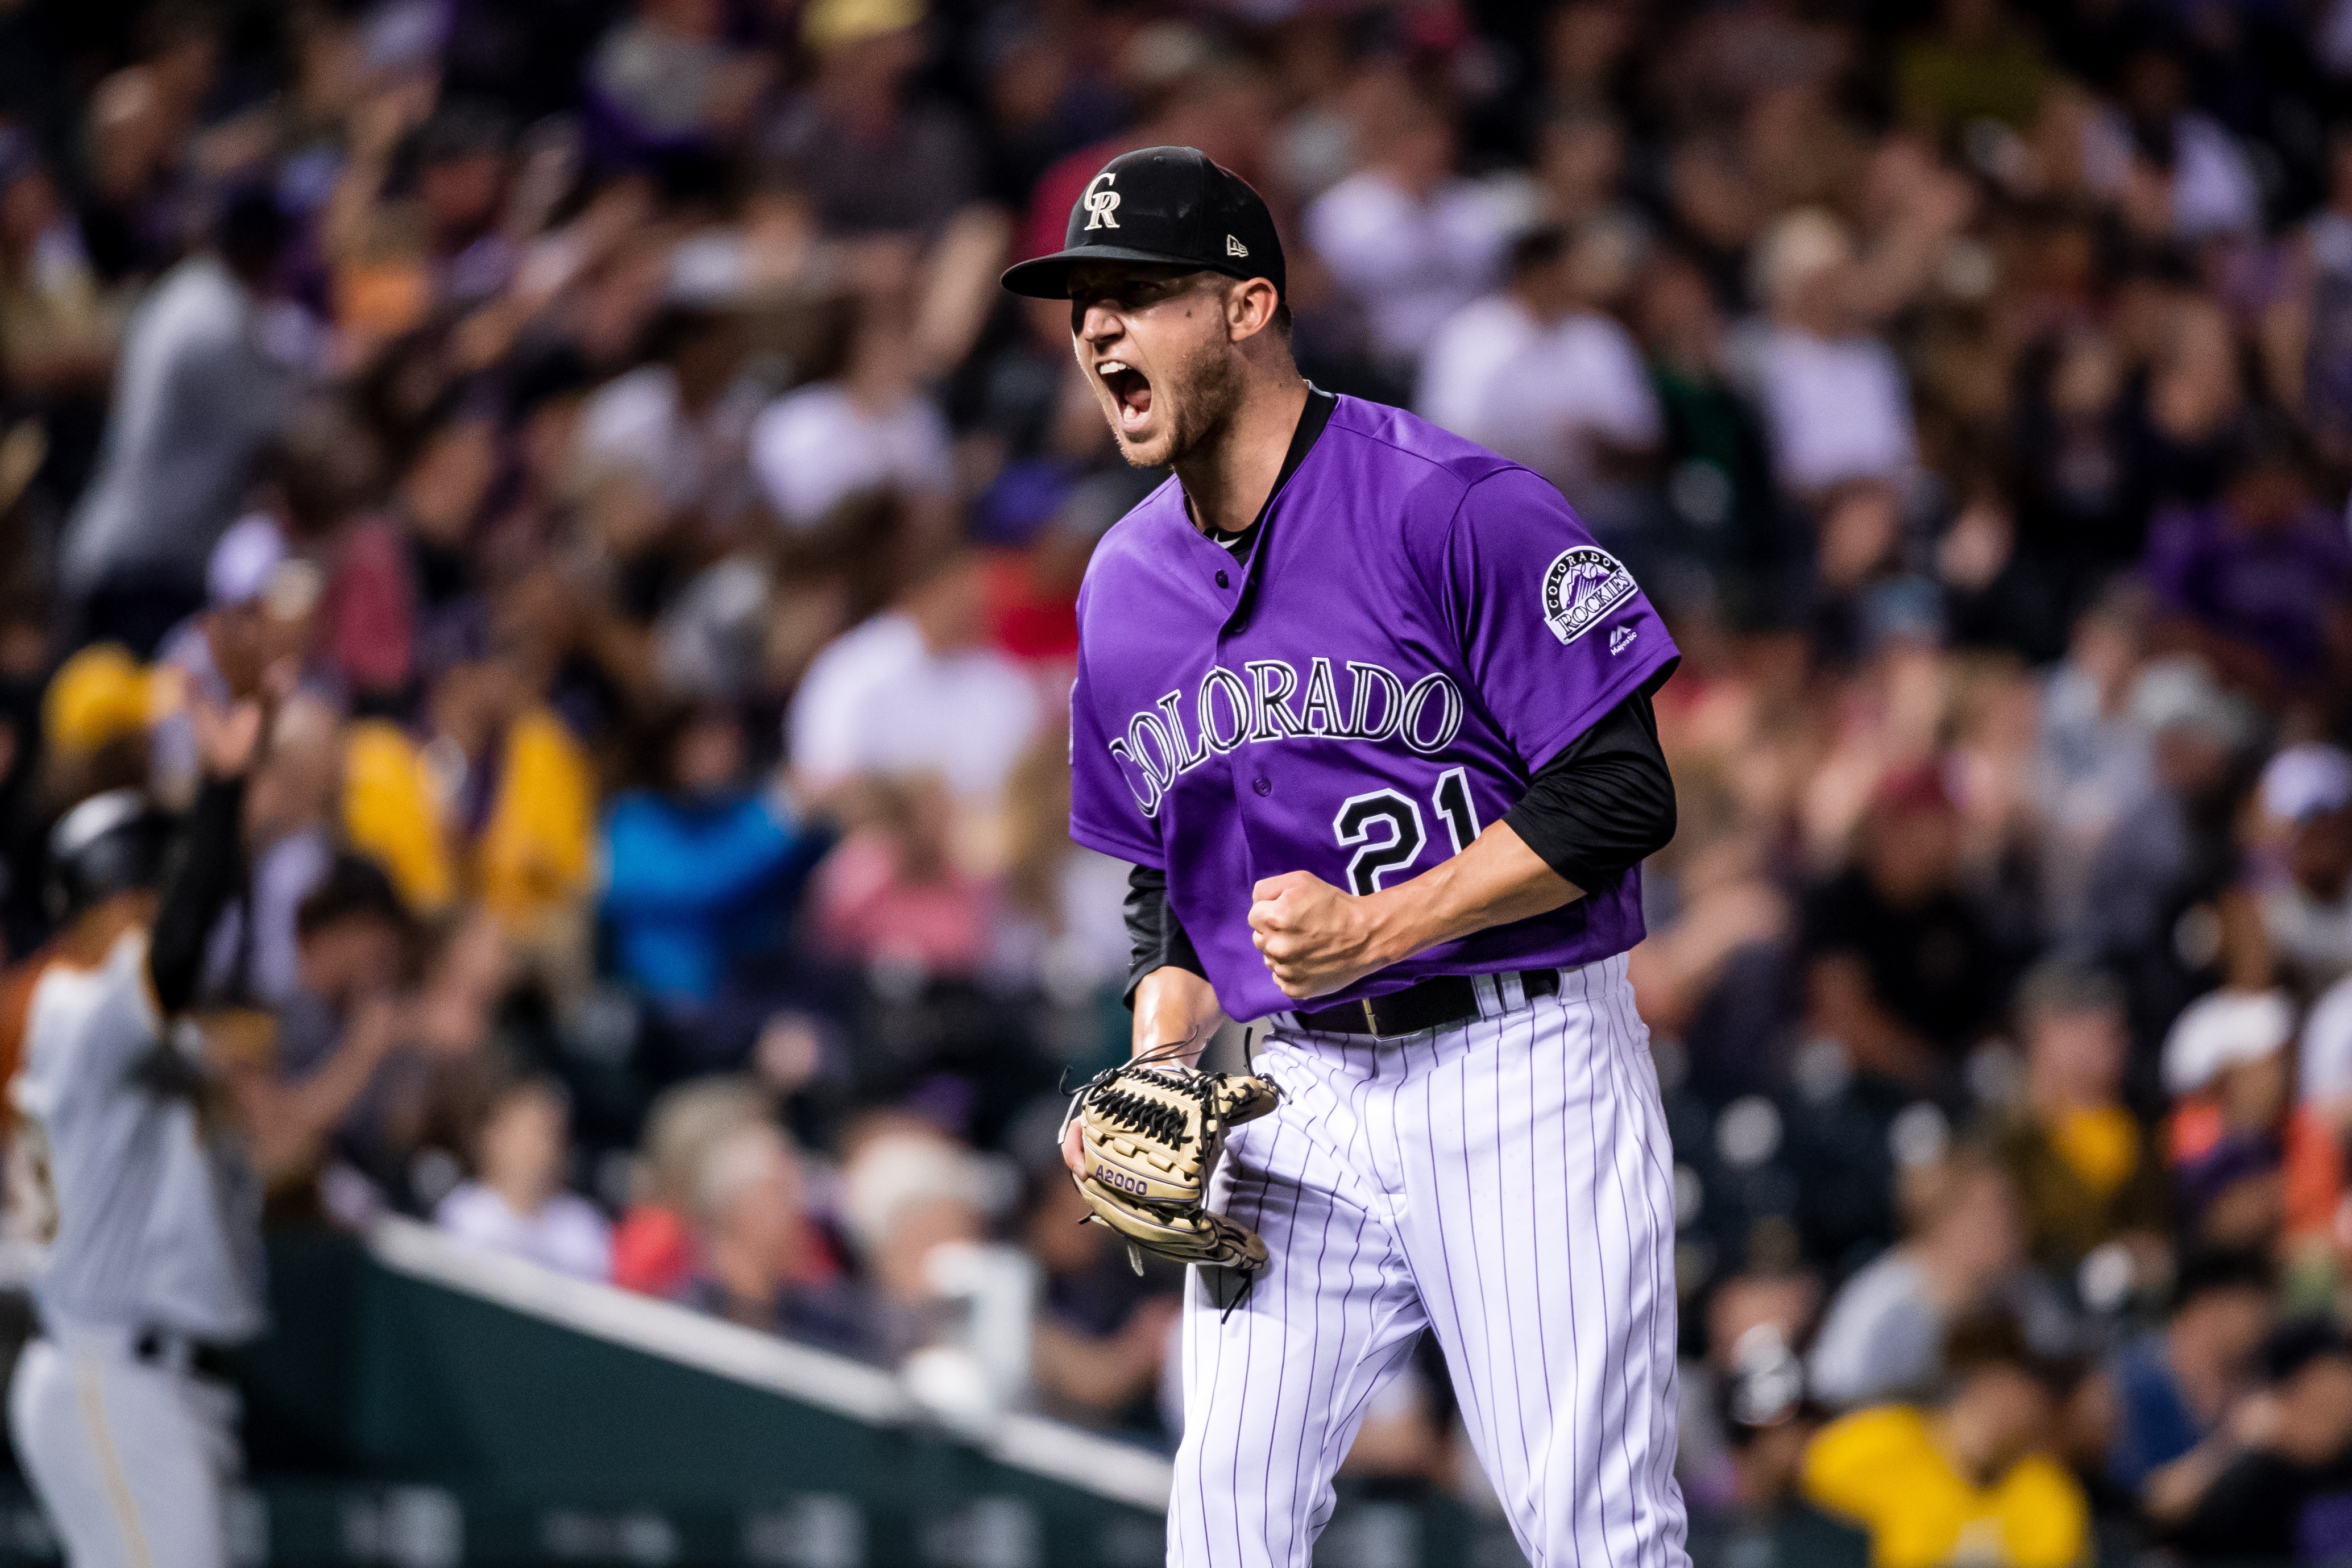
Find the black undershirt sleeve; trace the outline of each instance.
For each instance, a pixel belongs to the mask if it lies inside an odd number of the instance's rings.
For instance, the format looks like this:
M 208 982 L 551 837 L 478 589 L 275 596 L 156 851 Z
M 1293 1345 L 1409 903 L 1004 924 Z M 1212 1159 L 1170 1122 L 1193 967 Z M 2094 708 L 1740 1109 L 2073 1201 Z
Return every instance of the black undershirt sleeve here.
M 1125 907 L 1125 921 L 1130 942 L 1130 963 L 1124 1001 L 1131 1010 L 1139 982 L 1157 969 L 1172 965 L 1205 978 L 1205 971 L 1190 939 L 1173 911 L 1169 897 L 1166 873 L 1157 868 L 1138 865 L 1131 868 Z
M 166 879 L 150 940 L 149 972 L 156 1000 L 167 1017 L 184 1009 L 194 997 L 212 931 L 240 881 L 244 779 L 206 780 L 201 787 L 184 829 L 177 862 Z
M 1658 742 L 1652 697 L 1672 667 L 1613 709 L 1546 764 L 1504 819 L 1551 869 L 1582 891 L 1592 891 L 1669 843 L 1676 828 L 1674 784 Z M 1131 952 L 1126 999 L 1131 1009 L 1137 984 L 1158 968 L 1174 966 L 1205 977 L 1204 968 L 1169 901 L 1166 873 L 1139 865 L 1130 869 L 1125 915 Z
M 1521 799 L 1504 819 L 1556 873 L 1583 891 L 1593 891 L 1671 842 L 1677 823 L 1674 783 L 1659 745 L 1652 695 L 1664 679 L 1664 672 L 1605 715 L 1539 770 Z

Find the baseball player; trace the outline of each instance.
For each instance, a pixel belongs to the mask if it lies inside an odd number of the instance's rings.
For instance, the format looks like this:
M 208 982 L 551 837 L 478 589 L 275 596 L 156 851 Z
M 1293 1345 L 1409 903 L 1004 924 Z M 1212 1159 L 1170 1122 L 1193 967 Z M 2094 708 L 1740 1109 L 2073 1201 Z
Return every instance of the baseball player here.
M 262 727 L 262 706 L 251 699 L 224 711 L 198 707 L 195 736 L 205 772 L 174 869 L 164 877 L 168 826 L 135 790 L 114 791 L 85 801 L 61 819 L 50 840 L 55 898 L 68 929 L 115 932 L 96 967 L 54 963 L 35 985 L 21 1068 L 11 1087 L 10 1225 L 47 1244 L 33 1289 L 41 1331 L 20 1360 L 9 1394 L 9 1426 L 18 1457 L 74 1568 L 218 1568 L 225 1560 L 223 1496 L 237 1467 L 233 1393 L 198 1370 L 210 1350 L 250 1338 L 264 1325 L 259 1193 L 182 1016 L 197 987 L 207 937 L 237 881 L 244 777 Z
M 1624 954 L 1643 935 L 1638 861 L 1672 837 L 1675 804 L 1648 701 L 1679 655 L 1642 590 L 1540 478 L 1405 413 L 1312 388 L 1293 363 L 1281 243 L 1261 198 L 1194 149 L 1152 147 L 1111 161 L 1073 208 L 1065 249 L 1008 270 L 1013 291 L 1070 300 L 1073 348 L 1129 462 L 1175 470 L 1102 541 L 1080 594 L 1081 647 L 1072 700 L 1073 837 L 1129 862 L 1137 1052 L 1196 1051 L 1224 1016 L 1268 1026 L 1253 1067 L 1280 1098 L 1225 1079 L 1190 1123 L 1127 1084 L 1076 1119 L 1065 1152 L 1082 1179 L 1124 1180 L 1113 1163 L 1087 1164 L 1078 1120 L 1116 1143 L 1233 1122 L 1209 1203 L 1248 1231 L 1226 1249 L 1242 1266 L 1192 1269 L 1181 1345 L 1184 1420 L 1168 1531 L 1171 1564 L 1307 1565 L 1362 1413 L 1428 1331 L 1441 1344 L 1473 1443 L 1523 1549 L 1535 1564 L 1675 1568 L 1686 1561 L 1676 1482 L 1672 1158 Z

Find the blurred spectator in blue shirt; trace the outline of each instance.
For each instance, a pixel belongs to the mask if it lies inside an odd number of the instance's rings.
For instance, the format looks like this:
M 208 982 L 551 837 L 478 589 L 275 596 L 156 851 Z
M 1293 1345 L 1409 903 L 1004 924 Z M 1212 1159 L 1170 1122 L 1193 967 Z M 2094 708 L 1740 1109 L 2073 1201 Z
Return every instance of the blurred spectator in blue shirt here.
M 2217 1251 L 2190 1257 L 2179 1270 L 2169 1322 L 2127 1342 L 2116 1352 L 2107 1368 L 2116 1417 L 2106 1466 L 2112 1481 L 2143 1500 L 2152 1515 L 2164 1521 L 2180 1519 L 2238 1450 L 2224 1420 L 2231 1406 L 2252 1389 L 2254 1356 L 2272 1323 L 2271 1272 L 2259 1256 Z
M 652 728 L 645 752 L 648 786 L 621 795 L 606 819 L 604 845 L 607 880 L 603 907 L 620 972 L 665 1005 L 706 1005 L 719 1000 L 736 960 L 773 940 L 796 895 L 799 881 L 822 847 L 821 837 L 793 819 L 781 800 L 745 788 L 746 752 L 740 717 L 723 705 L 690 705 L 673 710 Z

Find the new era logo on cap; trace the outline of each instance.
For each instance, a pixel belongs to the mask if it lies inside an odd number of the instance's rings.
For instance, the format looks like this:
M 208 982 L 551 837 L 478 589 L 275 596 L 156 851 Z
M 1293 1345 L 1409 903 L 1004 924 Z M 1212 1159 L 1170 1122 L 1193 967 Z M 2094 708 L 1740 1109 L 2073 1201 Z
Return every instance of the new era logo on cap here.
M 1245 181 L 1192 147 L 1152 147 L 1123 154 L 1099 171 L 1074 201 L 1062 250 L 1008 268 L 1003 283 L 1015 293 L 1047 299 L 1066 298 L 1071 269 L 1081 262 L 1097 261 L 1216 271 L 1239 279 L 1264 278 L 1287 291 L 1282 245 L 1265 204 Z

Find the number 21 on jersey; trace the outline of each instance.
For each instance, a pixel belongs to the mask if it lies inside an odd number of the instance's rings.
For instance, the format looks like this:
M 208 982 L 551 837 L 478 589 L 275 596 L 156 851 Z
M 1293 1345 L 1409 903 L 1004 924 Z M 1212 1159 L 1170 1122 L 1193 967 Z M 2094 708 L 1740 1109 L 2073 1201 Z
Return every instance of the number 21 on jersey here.
M 1356 847 L 1346 870 L 1348 887 L 1360 897 L 1381 890 L 1385 875 L 1414 863 L 1426 840 L 1421 806 L 1415 799 L 1392 787 L 1349 797 L 1333 820 L 1337 840 L 1343 847 Z M 1462 853 L 1481 831 L 1464 768 L 1457 766 L 1440 775 L 1431 801 L 1448 835 L 1454 854 Z

